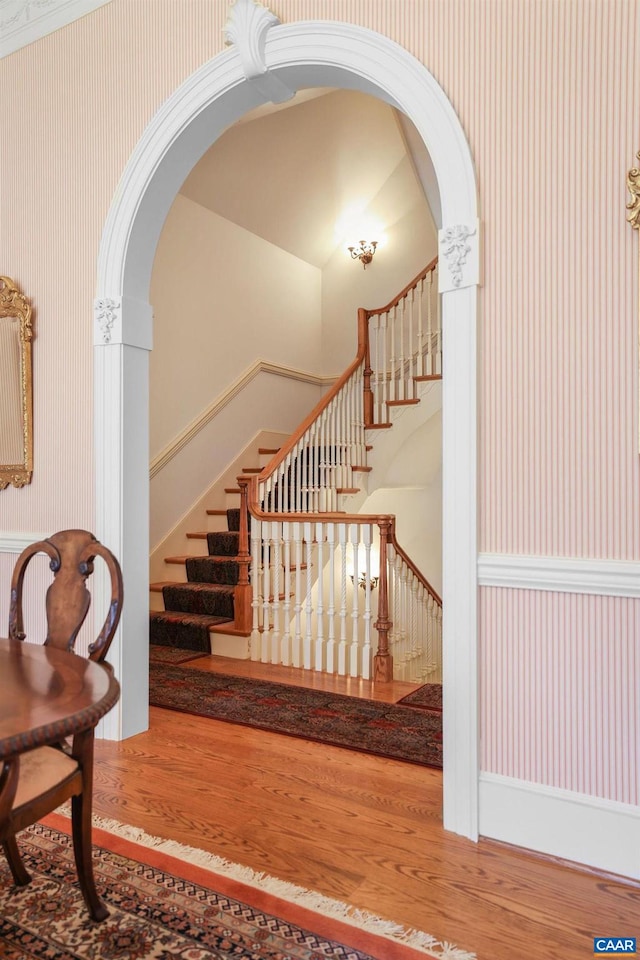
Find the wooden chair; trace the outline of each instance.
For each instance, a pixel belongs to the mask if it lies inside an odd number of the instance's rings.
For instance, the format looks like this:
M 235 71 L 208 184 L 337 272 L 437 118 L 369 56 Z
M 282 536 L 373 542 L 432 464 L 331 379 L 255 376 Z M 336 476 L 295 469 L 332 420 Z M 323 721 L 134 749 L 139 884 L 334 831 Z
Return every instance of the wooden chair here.
M 90 729 L 74 737 L 70 746 L 64 744 L 40 747 L 21 755 L 14 797 L 10 811 L 0 811 L 0 839 L 16 885 L 26 885 L 31 879 L 21 859 L 14 835 L 71 798 L 73 847 L 80 887 L 91 916 L 96 921 L 106 919 L 108 911 L 96 893 L 91 860 L 91 812 L 94 730 Z M 81 530 L 65 530 L 26 548 L 17 561 L 12 579 L 9 621 L 9 638 L 25 641 L 22 608 L 23 583 L 27 566 L 37 553 L 49 555 L 54 578 L 46 594 L 47 637 L 44 643 L 73 653 L 77 636 L 89 610 L 91 597 L 85 582 L 93 571 L 93 561 L 97 555 L 104 559 L 111 577 L 111 599 L 107 616 L 98 637 L 89 647 L 89 658 L 100 663 L 105 657 L 118 625 L 122 609 L 123 589 L 121 569 L 114 555 L 88 532 Z

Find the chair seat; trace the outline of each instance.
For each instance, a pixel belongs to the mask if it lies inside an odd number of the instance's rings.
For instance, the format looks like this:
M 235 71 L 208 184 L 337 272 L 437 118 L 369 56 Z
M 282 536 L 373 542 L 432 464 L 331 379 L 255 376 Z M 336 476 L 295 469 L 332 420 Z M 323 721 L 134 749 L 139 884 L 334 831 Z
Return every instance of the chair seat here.
M 20 770 L 16 794 L 13 805 L 14 810 L 30 802 L 46 793 L 71 776 L 79 769 L 78 763 L 61 750 L 53 747 L 45 746 L 30 751 L 20 756 Z

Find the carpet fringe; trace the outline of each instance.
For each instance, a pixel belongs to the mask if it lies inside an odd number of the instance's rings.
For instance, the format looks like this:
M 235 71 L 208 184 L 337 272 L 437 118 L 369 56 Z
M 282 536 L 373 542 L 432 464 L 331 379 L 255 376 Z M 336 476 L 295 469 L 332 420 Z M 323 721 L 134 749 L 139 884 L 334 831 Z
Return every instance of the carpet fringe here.
M 93 825 L 105 831 L 124 838 L 142 846 L 146 846 L 262 890 L 311 910 L 316 911 L 372 933 L 403 944 L 438 960 L 477 960 L 476 955 L 458 948 L 446 941 L 442 942 L 422 931 L 409 928 L 338 900 L 225 859 L 215 854 L 170 840 L 150 835 L 140 828 L 93 815 Z M 68 809 L 61 808 L 60 812 L 69 813 Z

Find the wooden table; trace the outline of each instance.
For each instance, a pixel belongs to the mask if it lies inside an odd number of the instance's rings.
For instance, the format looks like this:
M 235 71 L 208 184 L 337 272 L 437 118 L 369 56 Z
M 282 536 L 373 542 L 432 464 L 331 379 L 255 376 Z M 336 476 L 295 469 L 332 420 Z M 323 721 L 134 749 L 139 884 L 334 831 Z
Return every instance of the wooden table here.
M 117 702 L 121 690 L 111 667 L 54 647 L 0 638 L 0 813 L 0 837 L 4 844 L 15 843 L 14 834 L 71 795 L 74 851 L 81 889 L 94 920 L 104 919 L 109 913 L 96 895 L 91 864 L 91 804 L 94 730 L 98 722 Z M 32 818 L 28 809 L 22 807 L 12 813 L 11 804 L 20 767 L 20 756 L 36 748 L 59 744 L 68 737 L 74 737 L 73 755 L 80 767 L 82 779 L 81 796 L 76 795 L 77 788 L 62 795 L 50 806 Z M 28 883 L 29 876 L 20 864 L 15 882 Z
M 100 664 L 74 654 L 51 647 L 0 638 L 0 761 L 6 760 L 35 747 L 58 743 L 66 737 L 94 728 L 98 722 L 115 704 L 119 697 L 120 687 L 108 664 Z

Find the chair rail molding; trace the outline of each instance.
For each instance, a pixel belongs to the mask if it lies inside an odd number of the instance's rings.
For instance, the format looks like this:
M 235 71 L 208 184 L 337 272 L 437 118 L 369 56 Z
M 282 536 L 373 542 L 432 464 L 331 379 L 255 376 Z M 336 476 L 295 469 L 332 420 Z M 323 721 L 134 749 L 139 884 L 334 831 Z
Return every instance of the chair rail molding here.
M 0 0 L 0 59 L 94 11 L 112 0 Z
M 640 561 L 536 556 L 483 553 L 478 557 L 478 582 L 481 587 L 497 587 L 632 598 L 640 598 Z
M 477 840 L 479 747 L 477 634 L 477 270 L 469 270 L 478 242 L 477 184 L 471 151 L 454 108 L 432 73 L 407 50 L 389 38 L 359 25 L 327 20 L 272 24 L 261 34 L 258 16 L 249 18 L 258 50 L 264 34 L 264 63 L 268 73 L 294 90 L 316 86 L 359 89 L 397 108 L 411 119 L 431 156 L 441 198 L 443 231 L 466 224 L 471 251 L 461 259 L 462 280 L 442 293 L 443 330 L 447 346 L 443 372 L 443 561 L 444 731 L 443 818 L 445 828 Z M 143 133 L 124 170 L 105 222 L 98 259 L 96 299 L 121 301 L 122 345 L 104 344 L 95 346 L 96 535 L 118 555 L 124 571 L 126 600 L 120 632 L 127 640 L 112 646 L 114 666 L 122 685 L 121 715 L 106 734 L 123 738 L 146 728 L 148 715 L 140 679 L 147 671 L 149 533 L 148 529 L 149 463 L 139 452 L 148 450 L 148 353 L 133 346 L 129 303 L 148 303 L 154 253 L 164 219 L 182 182 L 198 160 L 228 126 L 271 95 L 248 78 L 235 44 L 200 67 L 164 102 Z
M 168 463 L 252 381 L 261 373 L 265 373 L 318 386 L 327 386 L 334 382 L 337 377 L 325 377 L 259 359 L 251 365 L 231 384 L 196 418 L 189 424 L 150 461 L 149 476 L 152 480 L 163 468 Z
M 19 554 L 25 549 L 33 544 L 49 537 L 52 532 L 43 533 L 39 532 L 31 533 L 0 531 L 0 554 Z

